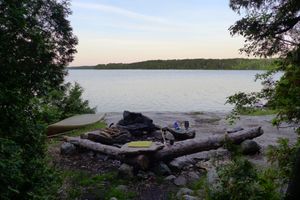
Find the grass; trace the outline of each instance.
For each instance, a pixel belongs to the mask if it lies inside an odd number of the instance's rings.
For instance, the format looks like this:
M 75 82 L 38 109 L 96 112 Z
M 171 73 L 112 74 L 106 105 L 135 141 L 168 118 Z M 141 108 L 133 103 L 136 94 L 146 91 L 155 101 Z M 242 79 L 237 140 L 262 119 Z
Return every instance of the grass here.
M 242 115 L 253 116 L 260 116 L 269 115 L 273 115 L 278 113 L 278 110 L 272 109 L 248 109 L 240 111 L 241 116 Z
M 126 200 L 133 199 L 136 195 L 133 191 L 122 191 L 117 188 L 118 185 L 127 185 L 129 181 L 125 179 L 121 179 L 117 177 L 117 172 L 112 172 L 100 174 L 93 174 L 81 171 L 71 170 L 66 170 L 62 172 L 63 181 L 64 179 L 62 188 L 64 189 L 66 199 L 87 199 L 91 198 L 96 199 L 103 199 L 108 200 L 113 197 L 115 197 L 119 200 Z

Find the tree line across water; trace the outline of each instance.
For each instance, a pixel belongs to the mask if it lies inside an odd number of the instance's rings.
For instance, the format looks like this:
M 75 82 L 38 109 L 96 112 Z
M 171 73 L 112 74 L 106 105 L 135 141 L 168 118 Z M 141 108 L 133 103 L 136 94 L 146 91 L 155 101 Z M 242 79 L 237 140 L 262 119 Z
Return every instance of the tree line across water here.
M 187 59 L 177 60 L 178 59 L 171 60 L 152 60 L 139 62 L 129 63 L 118 63 L 100 64 L 93 66 L 89 66 L 69 67 L 69 69 L 195 69 L 218 70 L 267 70 L 272 69 L 272 64 L 276 59 L 257 59 L 235 58 L 232 59 Z

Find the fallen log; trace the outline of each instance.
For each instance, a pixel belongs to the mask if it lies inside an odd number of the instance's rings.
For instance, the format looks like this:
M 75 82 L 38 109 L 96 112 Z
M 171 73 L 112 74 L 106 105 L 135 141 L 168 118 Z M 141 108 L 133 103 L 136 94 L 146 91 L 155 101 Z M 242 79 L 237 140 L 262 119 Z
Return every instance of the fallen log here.
M 216 149 L 222 146 L 226 140 L 229 140 L 236 144 L 238 144 L 247 139 L 252 139 L 259 136 L 263 134 L 263 130 L 259 127 L 253 129 L 241 131 L 229 134 L 212 136 L 204 140 L 199 138 L 185 140 L 185 141 L 176 142 L 174 145 L 167 147 L 163 148 L 162 150 L 158 151 L 154 154 L 154 159 L 157 160 L 170 160 L 181 156 L 209 150 L 214 149 Z
M 64 140 L 75 145 L 92 150 L 98 152 L 108 155 L 112 156 L 117 157 L 121 152 L 120 148 L 114 146 L 108 145 L 103 144 L 99 143 L 86 139 L 82 139 L 78 137 L 64 137 Z

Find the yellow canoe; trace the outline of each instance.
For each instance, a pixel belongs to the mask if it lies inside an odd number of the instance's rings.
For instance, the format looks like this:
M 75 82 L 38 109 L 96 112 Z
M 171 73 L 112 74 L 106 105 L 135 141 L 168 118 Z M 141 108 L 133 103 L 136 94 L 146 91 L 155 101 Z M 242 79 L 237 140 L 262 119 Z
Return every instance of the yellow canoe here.
M 49 125 L 47 129 L 47 135 L 52 135 L 56 134 L 61 133 L 75 129 L 81 128 L 95 123 L 100 121 L 104 119 L 105 114 L 103 113 L 99 113 L 95 114 L 88 114 L 76 115 L 58 122 L 53 124 Z

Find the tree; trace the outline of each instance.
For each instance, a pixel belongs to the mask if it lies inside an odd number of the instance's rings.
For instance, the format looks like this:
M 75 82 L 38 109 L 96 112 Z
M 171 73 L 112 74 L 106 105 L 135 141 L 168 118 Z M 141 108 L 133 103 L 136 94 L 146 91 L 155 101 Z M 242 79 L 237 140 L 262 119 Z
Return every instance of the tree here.
M 1 70 L 0 77 L 0 147 L 1 152 L 0 169 L 0 199 L 29 199 L 41 197 L 42 191 L 52 179 L 51 174 L 45 163 L 45 128 L 39 123 L 37 106 L 32 99 L 45 96 L 54 89 L 60 90 L 65 76 L 66 72 L 64 67 L 73 59 L 73 55 L 76 51 L 77 38 L 73 35 L 70 23 L 66 17 L 71 14 L 69 7 L 69 1 L 65 0 L 24 0 L 20 1 L 16 0 L 0 0 L 0 66 Z M 12 159 L 19 160 L 12 166 L 7 165 L 8 161 Z M 5 173 L 3 172 L 14 171 L 14 173 Z
M 230 0 L 230 7 L 239 14 L 243 15 L 242 19 L 238 20 L 234 25 L 229 28 L 232 35 L 242 35 L 245 39 L 245 46 L 240 50 L 249 55 L 264 57 L 276 56 L 280 59 L 276 64 L 277 68 L 257 77 L 264 80 L 264 89 L 260 92 L 254 92 L 249 94 L 239 93 L 228 98 L 228 102 L 236 105 L 234 112 L 238 112 L 239 110 L 248 106 L 250 107 L 259 100 L 264 99 L 268 101 L 267 106 L 280 110 L 279 111 L 273 123 L 277 124 L 284 122 L 292 123 L 297 127 L 299 126 L 300 116 L 300 0 Z M 294 199 L 300 192 L 300 183 L 299 167 L 292 174 L 291 179 L 287 193 L 286 199 Z M 279 81 L 273 81 L 269 78 L 278 71 L 282 71 L 283 74 Z M 300 158 L 299 154 L 297 160 L 297 166 L 299 166 Z

